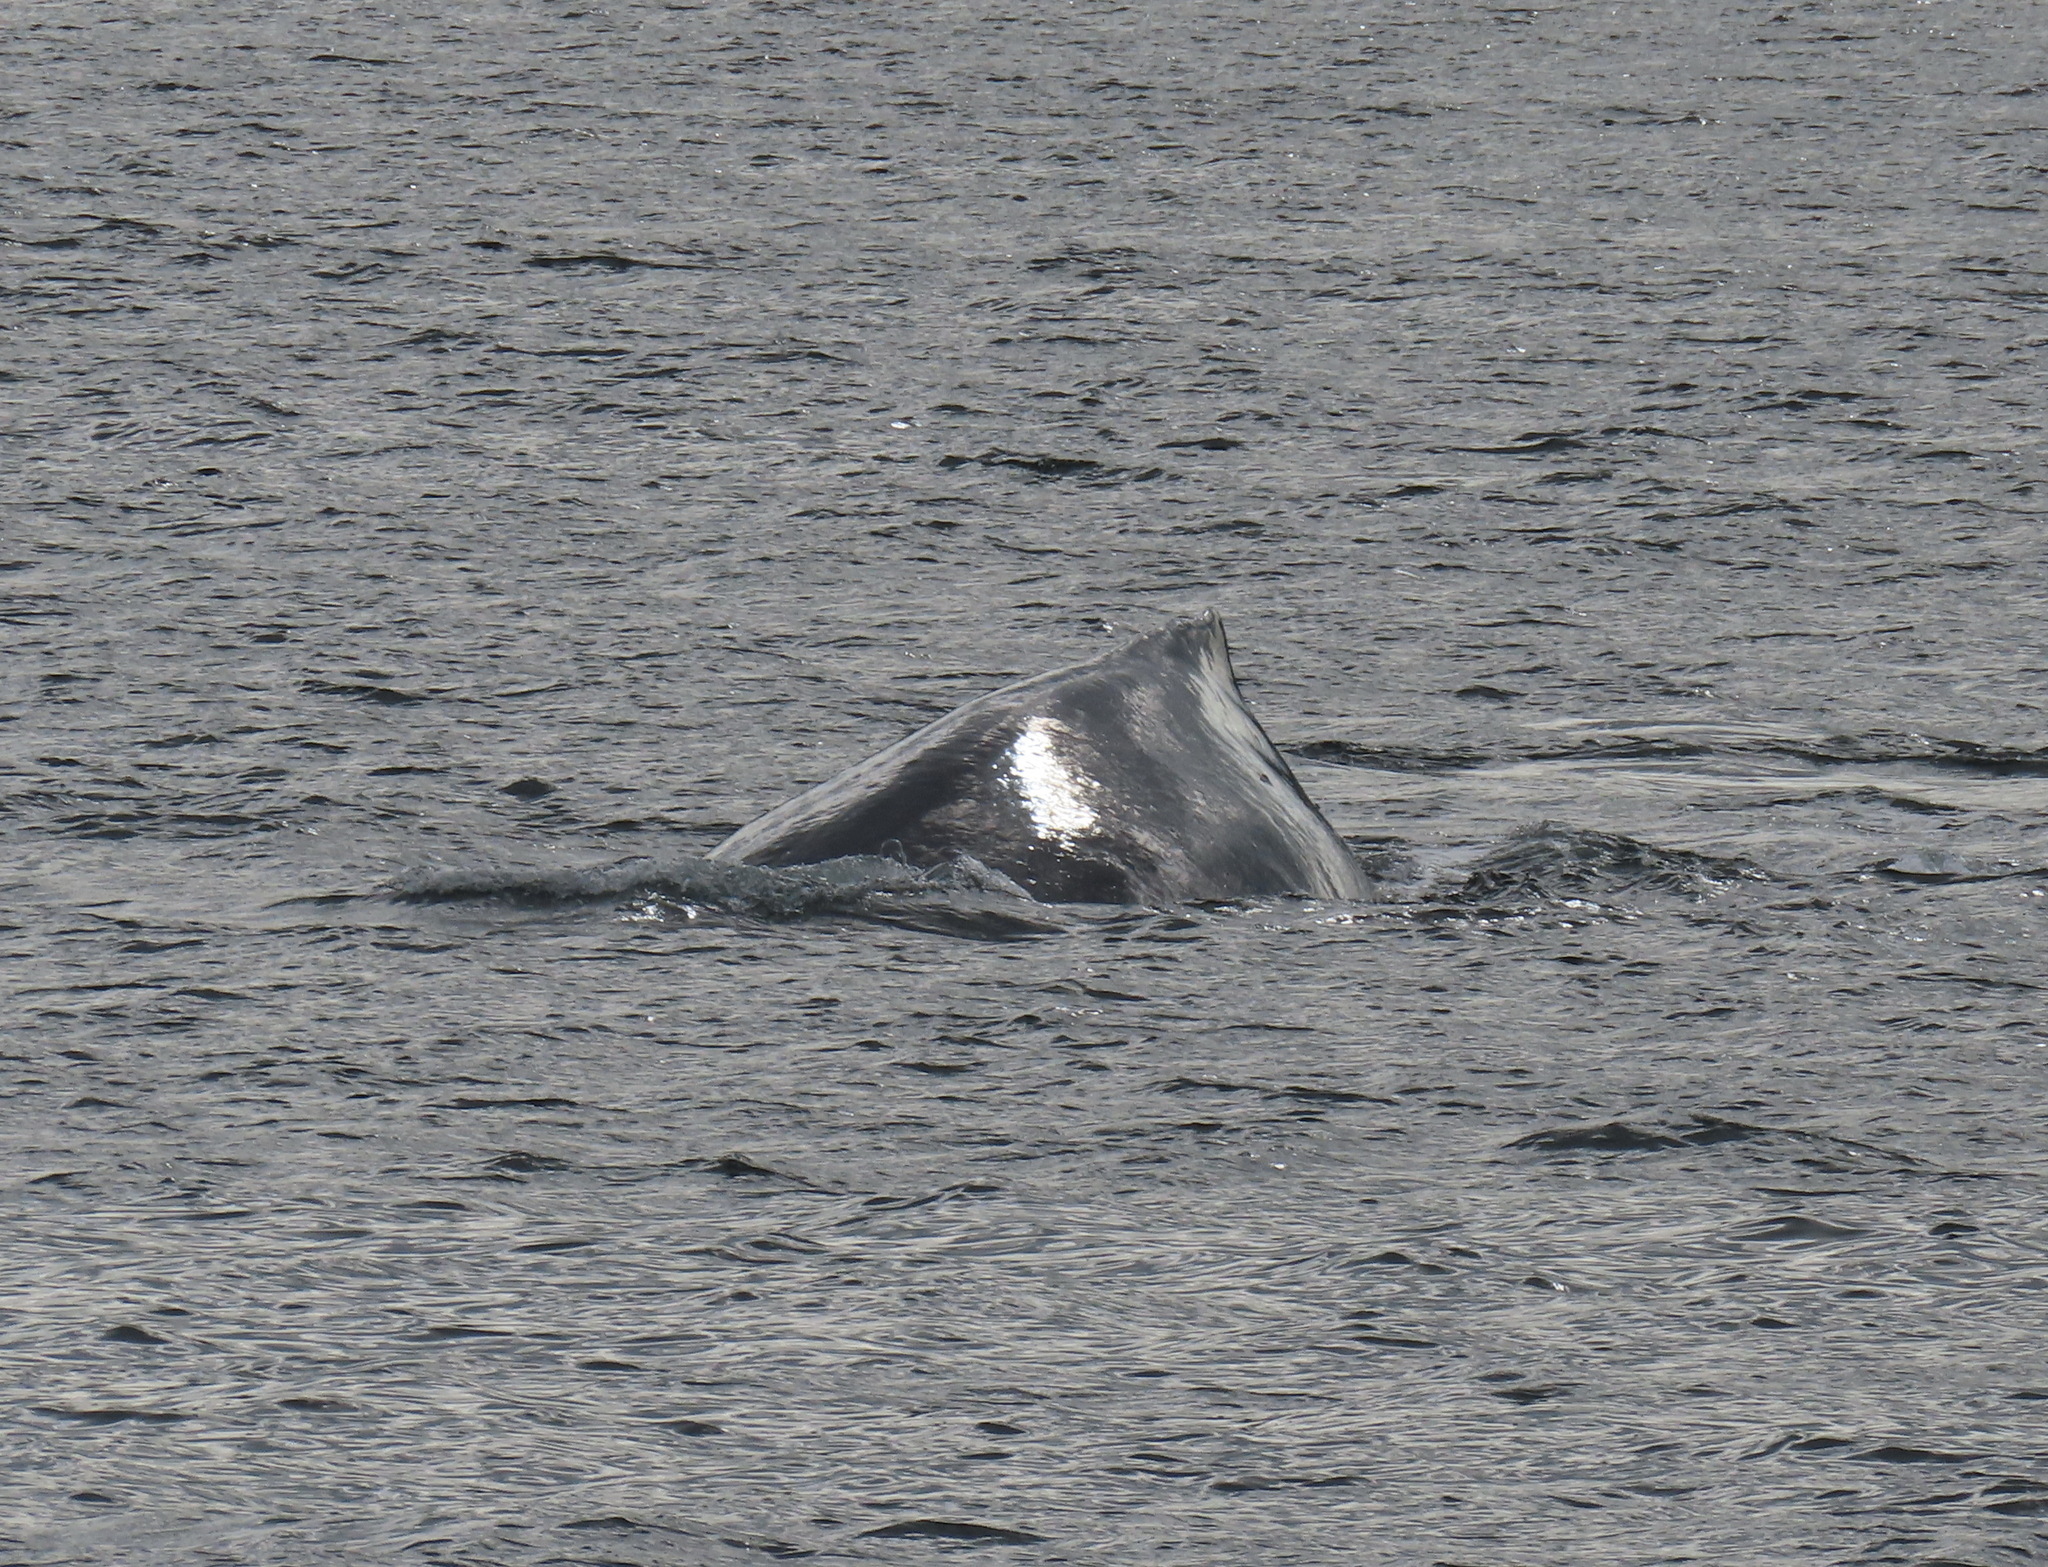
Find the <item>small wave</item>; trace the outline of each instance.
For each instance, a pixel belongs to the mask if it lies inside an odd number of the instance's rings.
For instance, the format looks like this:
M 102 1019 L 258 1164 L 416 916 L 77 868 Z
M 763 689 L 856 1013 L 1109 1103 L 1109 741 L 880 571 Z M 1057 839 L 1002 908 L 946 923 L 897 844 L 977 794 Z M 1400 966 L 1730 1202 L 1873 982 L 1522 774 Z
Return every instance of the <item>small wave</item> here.
M 1803 733 L 1766 727 L 1677 723 L 1612 728 L 1588 728 L 1559 742 L 1523 747 L 1506 745 L 1485 749 L 1382 745 L 1334 736 L 1287 744 L 1286 753 L 1302 760 L 1381 771 L 1448 774 L 1534 762 L 1672 762 L 1758 758 L 1818 767 L 1919 767 L 1980 777 L 2015 778 L 2048 776 L 2048 748 L 2012 747 L 1889 730 L 1857 735 Z M 1511 701 L 1519 692 L 1475 684 L 1453 694 L 1470 698 Z
M 1434 774 L 1452 773 L 1484 767 L 1495 759 L 1487 753 L 1465 749 L 1438 749 L 1379 746 L 1337 738 L 1327 738 L 1286 745 L 1286 754 L 1303 760 L 1382 771 Z
M 1746 861 L 1658 847 L 1624 836 L 1569 828 L 1553 823 L 1543 823 L 1516 833 L 1507 843 L 1481 857 L 1452 896 L 1459 901 L 1490 901 L 1518 897 L 1540 900 L 1646 888 L 1705 897 L 1734 881 L 1770 879 L 1764 871 Z
M 1762 756 L 1822 766 L 1917 766 L 1987 777 L 2035 777 L 2048 775 L 2048 750 L 2007 747 L 1897 732 L 1877 732 L 1861 735 L 1805 735 L 1722 729 L 1686 724 L 1589 733 L 1568 745 L 1529 753 L 1529 760 L 1679 760 L 1713 756 Z
M 1765 1160 L 1789 1160 L 1808 1170 L 1842 1174 L 1879 1170 L 1908 1171 L 1925 1167 L 1915 1155 L 1823 1131 L 1798 1127 L 1774 1127 L 1738 1121 L 1698 1110 L 1688 1115 L 1544 1128 L 1521 1136 L 1506 1145 L 1507 1149 L 1553 1155 L 1615 1155 L 1745 1144 L 1747 1154 Z
M 1978 859 L 1939 849 L 1916 849 L 1872 865 L 1871 870 L 1877 874 L 1903 881 L 1928 884 L 1986 881 L 2038 876 L 2048 870 L 2034 856 L 2022 861 Z

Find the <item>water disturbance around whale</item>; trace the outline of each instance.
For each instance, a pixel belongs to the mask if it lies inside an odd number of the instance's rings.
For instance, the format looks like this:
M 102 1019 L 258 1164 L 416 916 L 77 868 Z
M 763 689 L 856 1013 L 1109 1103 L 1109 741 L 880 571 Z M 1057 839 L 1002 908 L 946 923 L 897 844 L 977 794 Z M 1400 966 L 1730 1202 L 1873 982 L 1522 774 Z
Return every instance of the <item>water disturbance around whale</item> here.
M 1109 654 L 990 692 L 754 821 L 716 847 L 712 859 L 785 867 L 853 855 L 898 854 L 917 866 L 970 856 L 1048 902 L 1157 903 L 1279 894 L 1362 899 L 1372 883 L 1301 786 L 1240 697 L 1220 616 L 1211 610 L 1136 638 Z

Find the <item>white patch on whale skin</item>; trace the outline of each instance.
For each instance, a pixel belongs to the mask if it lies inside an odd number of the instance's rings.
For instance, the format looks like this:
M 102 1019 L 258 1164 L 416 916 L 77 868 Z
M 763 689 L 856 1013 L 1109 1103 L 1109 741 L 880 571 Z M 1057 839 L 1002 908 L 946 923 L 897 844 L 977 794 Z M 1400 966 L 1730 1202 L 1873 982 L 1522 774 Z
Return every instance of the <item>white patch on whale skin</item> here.
M 1058 737 L 1073 738 L 1070 730 L 1053 718 L 1032 716 L 1010 748 L 1006 758 L 1009 781 L 1018 792 L 1038 832 L 1070 848 L 1078 837 L 1096 827 L 1099 818 L 1089 800 L 1090 780 L 1070 770 L 1059 753 Z

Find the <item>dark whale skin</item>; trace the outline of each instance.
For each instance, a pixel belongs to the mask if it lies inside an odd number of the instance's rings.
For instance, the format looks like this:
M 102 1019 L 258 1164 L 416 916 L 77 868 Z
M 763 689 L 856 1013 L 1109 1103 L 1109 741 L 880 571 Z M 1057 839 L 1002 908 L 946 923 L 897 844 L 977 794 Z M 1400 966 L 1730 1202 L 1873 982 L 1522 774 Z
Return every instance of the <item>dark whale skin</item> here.
M 745 826 L 711 851 L 712 860 L 787 867 L 855 855 L 891 855 L 927 867 L 966 855 L 1006 875 L 1043 902 L 1163 904 L 1285 894 L 1336 899 L 1366 899 L 1372 884 L 1241 701 L 1220 616 L 1211 610 L 1138 638 L 1098 658 L 1004 687 L 968 704 Z

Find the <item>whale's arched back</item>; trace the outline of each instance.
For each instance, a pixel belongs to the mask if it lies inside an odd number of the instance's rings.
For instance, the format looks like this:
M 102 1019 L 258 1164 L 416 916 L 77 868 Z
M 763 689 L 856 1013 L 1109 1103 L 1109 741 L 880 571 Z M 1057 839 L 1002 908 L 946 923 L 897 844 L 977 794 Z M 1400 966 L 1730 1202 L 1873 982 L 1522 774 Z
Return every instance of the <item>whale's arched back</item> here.
M 1005 874 L 1044 901 L 1150 903 L 1279 894 L 1362 899 L 1372 884 L 1242 703 L 1220 617 L 1211 611 L 1142 636 L 1101 657 L 990 692 L 754 821 L 712 850 L 712 859 L 771 866 L 806 864 L 849 855 L 897 854 L 920 866 L 968 855 Z

